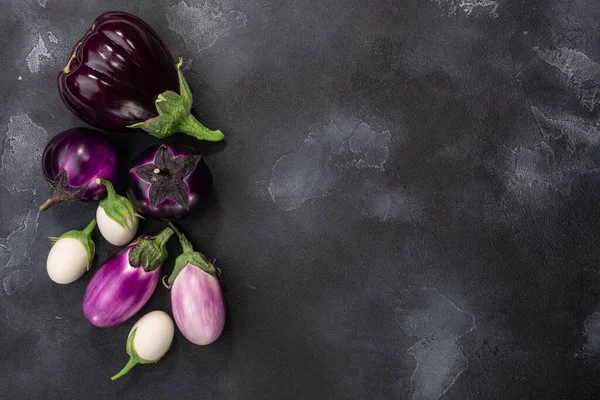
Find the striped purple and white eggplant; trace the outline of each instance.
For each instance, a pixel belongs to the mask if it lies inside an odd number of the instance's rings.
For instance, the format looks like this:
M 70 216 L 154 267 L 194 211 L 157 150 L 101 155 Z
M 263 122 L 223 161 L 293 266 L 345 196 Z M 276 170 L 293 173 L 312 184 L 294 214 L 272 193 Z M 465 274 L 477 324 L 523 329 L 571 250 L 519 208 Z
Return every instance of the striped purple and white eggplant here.
M 156 288 L 161 272 L 161 267 L 168 255 L 166 248 L 166 244 L 175 231 L 168 227 L 155 237 L 142 235 L 128 246 L 106 261 L 98 270 L 88 284 L 83 300 L 83 313 L 92 324 L 99 327 L 109 327 L 117 325 L 127 320 L 137 313 L 149 299 Z
M 171 302 L 173 315 L 178 328 L 189 341 L 198 345 L 207 345 L 217 340 L 223 331 L 226 317 L 225 301 L 220 283 L 217 276 L 219 272 L 203 253 L 195 252 L 191 244 L 187 239 L 175 226 L 171 224 L 179 238 L 183 252 L 176 260 L 175 267 L 167 282 L 163 282 L 167 288 L 171 288 Z

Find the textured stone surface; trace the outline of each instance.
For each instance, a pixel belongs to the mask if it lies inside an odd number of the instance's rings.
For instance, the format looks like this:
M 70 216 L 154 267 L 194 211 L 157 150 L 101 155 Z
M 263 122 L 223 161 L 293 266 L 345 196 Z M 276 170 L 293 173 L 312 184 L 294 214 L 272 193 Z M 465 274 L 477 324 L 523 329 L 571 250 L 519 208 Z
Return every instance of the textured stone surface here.
M 600 106 L 600 9 L 594 0 L 521 0 L 293 1 L 189 0 L 127 1 L 8 0 L 3 3 L 0 134 L 0 398 L 15 399 L 437 399 L 598 398 L 600 373 Z M 47 140 L 64 129 L 84 125 L 61 104 L 55 78 L 76 42 L 98 14 L 115 8 L 130 11 L 148 22 L 185 64 L 184 71 L 195 97 L 194 112 L 202 121 L 227 133 L 226 144 L 198 144 L 183 136 L 175 138 L 198 146 L 215 175 L 215 195 L 205 212 L 180 222 L 192 241 L 221 267 L 229 316 L 222 338 L 208 347 L 194 346 L 177 333 L 171 351 L 156 365 L 139 366 L 116 383 L 108 379 L 126 363 L 125 340 L 130 327 L 143 313 L 160 308 L 170 312 L 169 292 L 161 286 L 141 313 L 119 327 L 95 329 L 83 316 L 80 302 L 91 273 L 69 286 L 54 285 L 45 272 L 45 258 L 51 245 L 47 237 L 84 227 L 94 215 L 94 204 L 62 205 L 42 213 L 37 210 L 48 194 L 37 163 Z M 124 149 L 123 170 L 135 155 L 157 140 L 137 131 L 109 134 Z M 117 249 L 98 237 L 95 269 Z M 157 233 L 164 224 L 149 219 L 141 223 L 141 232 Z M 173 239 L 166 274 L 180 250 Z

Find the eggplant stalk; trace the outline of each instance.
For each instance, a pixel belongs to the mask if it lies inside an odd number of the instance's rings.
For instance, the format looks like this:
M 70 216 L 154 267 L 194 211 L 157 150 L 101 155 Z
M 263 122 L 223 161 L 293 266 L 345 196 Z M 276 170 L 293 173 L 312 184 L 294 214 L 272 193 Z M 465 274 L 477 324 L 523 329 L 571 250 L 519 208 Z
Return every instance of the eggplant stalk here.
M 129 372 L 135 365 L 140 364 L 145 364 L 156 363 L 160 360 L 145 360 L 140 357 L 135 350 L 133 345 L 135 336 L 137 329 L 134 329 L 127 341 L 126 348 L 127 354 L 131 357 L 126 364 L 118 373 L 111 377 L 112 382 L 113 381 L 123 376 Z
M 155 237 L 144 236 L 140 236 L 135 245 L 129 254 L 129 262 L 132 267 L 141 267 L 148 272 L 153 271 L 161 266 L 167 258 L 168 254 L 166 248 L 166 244 L 173 234 L 175 232 L 169 227 L 167 227 Z
M 168 278 L 165 275 L 162 280 L 163 285 L 168 289 L 170 289 L 173 283 L 179 274 L 188 264 L 200 269 L 207 273 L 216 276 L 218 271 L 212 263 L 207 258 L 204 254 L 194 251 L 193 246 L 181 231 L 171 222 L 168 224 L 177 235 L 179 239 L 183 252 L 176 260 L 175 266 L 172 273 Z
M 71 238 L 76 239 L 80 241 L 84 247 L 88 255 L 88 261 L 86 266 L 86 270 L 89 271 L 95 254 L 95 244 L 91 238 L 91 235 L 96 225 L 96 220 L 95 218 L 82 230 L 72 230 L 67 232 L 59 237 L 50 237 L 50 240 L 54 243 L 61 239 L 67 238 Z
M 223 140 L 224 134 L 219 130 L 210 130 L 196 119 L 191 113 L 191 108 L 193 101 L 192 93 L 180 69 L 183 61 L 181 57 L 176 65 L 180 89 L 179 94 L 169 90 L 159 94 L 155 102 L 156 110 L 160 116 L 127 126 L 129 128 L 139 128 L 154 136 L 162 139 L 173 134 L 173 132 L 182 132 L 191 136 L 199 140 L 205 140 L 214 142 Z
M 114 187 L 110 181 L 98 178 L 95 182 L 105 186 L 107 191 L 107 195 L 105 199 L 100 200 L 99 204 L 104 210 L 109 217 L 121 225 L 125 230 L 129 229 L 134 217 L 142 217 L 136 213 L 130 201 L 126 197 L 118 195 L 115 190 Z

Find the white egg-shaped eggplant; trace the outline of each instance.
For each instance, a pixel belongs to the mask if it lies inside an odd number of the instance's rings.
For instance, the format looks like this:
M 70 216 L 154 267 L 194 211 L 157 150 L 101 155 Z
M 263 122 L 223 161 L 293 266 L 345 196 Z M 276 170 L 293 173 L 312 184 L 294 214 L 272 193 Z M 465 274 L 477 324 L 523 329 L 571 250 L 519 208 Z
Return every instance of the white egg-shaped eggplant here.
M 52 281 L 61 284 L 66 284 L 71 283 L 78 279 L 89 269 L 95 253 L 95 245 L 91 238 L 91 234 L 97 222 L 94 220 L 82 231 L 73 230 L 66 233 L 58 238 L 51 238 L 54 244 L 48 255 L 46 265 L 48 274 Z
M 97 209 L 96 216 L 98 227 L 103 237 L 110 243 L 116 246 L 121 246 L 127 244 L 135 237 L 139 223 L 139 219 L 136 215 L 132 215 L 132 217 L 126 219 L 126 228 L 109 216 L 100 204 Z
M 99 229 L 103 237 L 110 243 L 117 246 L 125 245 L 131 241 L 136 234 L 139 223 L 139 218 L 134 209 L 130 201 L 126 198 L 117 194 L 113 186 L 109 181 L 101 179 L 97 179 L 97 183 L 105 186 L 107 190 L 107 197 L 100 201 L 96 214 Z
M 47 259 L 47 271 L 50 278 L 55 282 L 61 284 L 65 284 L 72 283 L 83 275 L 87 271 L 88 255 L 86 249 L 79 240 L 72 238 L 64 238 L 58 240 L 51 249 Z
M 128 373 L 136 364 L 143 364 L 156 363 L 166 354 L 170 347 L 174 336 L 174 325 L 171 317 L 163 311 L 157 310 L 149 313 L 140 318 L 132 328 L 129 334 L 127 342 L 126 349 L 130 359 L 123 369 L 110 379 L 115 380 Z
M 131 336 L 135 330 L 137 332 L 133 341 L 133 347 L 140 358 L 147 360 L 158 360 L 164 356 L 171 346 L 174 334 L 174 324 L 172 318 L 164 311 L 157 310 L 149 313 L 140 318 L 133 327 L 129 334 Z

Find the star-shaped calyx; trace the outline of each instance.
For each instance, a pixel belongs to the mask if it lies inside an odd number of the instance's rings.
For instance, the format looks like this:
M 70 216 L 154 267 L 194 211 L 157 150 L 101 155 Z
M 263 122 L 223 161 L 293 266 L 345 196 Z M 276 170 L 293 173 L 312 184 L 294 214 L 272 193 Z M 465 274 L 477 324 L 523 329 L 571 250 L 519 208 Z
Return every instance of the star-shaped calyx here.
M 188 186 L 184 180 L 189 174 L 193 172 L 201 158 L 201 155 L 192 155 L 175 157 L 170 148 L 165 145 L 161 145 L 158 150 L 153 163 L 147 164 L 134 168 L 134 172 L 143 180 L 150 184 L 149 196 L 150 200 L 150 205 L 153 209 L 166 198 L 173 200 L 187 210 L 189 209 L 189 193 Z

